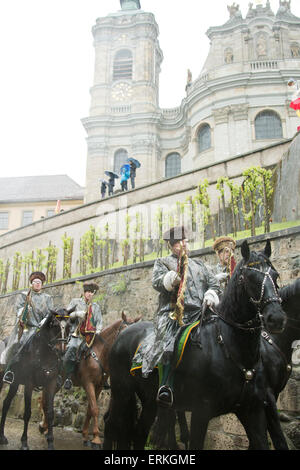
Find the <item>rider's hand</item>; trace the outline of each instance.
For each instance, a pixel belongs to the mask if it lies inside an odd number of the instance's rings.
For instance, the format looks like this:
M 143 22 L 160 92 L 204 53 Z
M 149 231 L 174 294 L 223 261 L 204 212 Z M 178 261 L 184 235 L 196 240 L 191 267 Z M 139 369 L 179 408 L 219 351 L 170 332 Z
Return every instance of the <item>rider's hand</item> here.
M 218 305 L 219 303 L 219 298 L 215 291 L 214 291 L 211 289 L 209 289 L 209 290 L 205 292 L 203 302 L 203 312 L 205 311 L 207 307 L 212 308 Z
M 75 318 L 83 319 L 86 313 L 85 311 L 75 311 L 70 314 L 70 318 L 74 319 Z
M 219 273 L 215 275 L 216 279 L 221 283 L 226 281 L 229 277 L 229 273 Z
M 178 276 L 177 272 L 171 270 L 165 275 L 163 280 L 163 284 L 166 290 L 170 292 L 171 290 L 172 292 L 173 288 L 180 284 L 181 279 L 180 276 Z

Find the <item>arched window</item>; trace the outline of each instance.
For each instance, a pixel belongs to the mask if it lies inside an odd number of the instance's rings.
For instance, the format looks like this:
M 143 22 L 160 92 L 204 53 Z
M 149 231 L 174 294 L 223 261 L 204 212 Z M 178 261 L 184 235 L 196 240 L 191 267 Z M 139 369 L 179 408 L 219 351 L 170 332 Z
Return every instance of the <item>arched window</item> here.
M 210 148 L 211 146 L 211 129 L 209 125 L 207 124 L 203 124 L 200 128 L 198 132 L 198 146 L 199 152 L 201 152 Z
M 132 79 L 132 66 L 133 64 L 132 53 L 130 50 L 126 49 L 122 49 L 117 52 L 114 59 L 113 70 L 113 79 L 114 81 L 123 79 L 130 80 Z
M 255 119 L 255 133 L 256 139 L 269 139 L 282 138 L 283 136 L 281 119 L 276 112 L 270 110 L 266 110 L 259 113 Z
M 177 153 L 171 153 L 166 157 L 165 164 L 165 177 L 167 178 L 175 176 L 181 173 L 181 159 L 179 154 Z
M 115 152 L 114 159 L 114 172 L 119 174 L 120 173 L 120 169 L 123 164 L 127 162 L 128 156 L 128 152 L 124 149 L 119 149 L 119 150 Z

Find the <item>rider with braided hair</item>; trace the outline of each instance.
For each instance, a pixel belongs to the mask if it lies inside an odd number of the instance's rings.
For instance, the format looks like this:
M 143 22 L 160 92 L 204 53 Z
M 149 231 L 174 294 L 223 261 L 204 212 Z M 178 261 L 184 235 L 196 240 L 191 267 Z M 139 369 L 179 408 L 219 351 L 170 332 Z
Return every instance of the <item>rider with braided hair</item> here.
M 135 355 L 134 363 L 142 363 L 142 376 L 147 377 L 154 367 L 158 366 L 160 384 L 157 399 L 158 403 L 172 406 L 173 399 L 173 373 L 171 369 L 171 363 L 176 335 L 181 326 L 197 321 L 207 306 L 212 307 L 218 304 L 219 284 L 214 276 L 206 267 L 202 261 L 189 258 L 188 241 L 186 230 L 183 226 L 172 228 L 163 234 L 163 239 L 168 242 L 171 254 L 164 258 L 160 258 L 155 261 L 152 278 L 152 285 L 159 293 L 159 306 L 154 322 L 154 333 L 148 336 Z

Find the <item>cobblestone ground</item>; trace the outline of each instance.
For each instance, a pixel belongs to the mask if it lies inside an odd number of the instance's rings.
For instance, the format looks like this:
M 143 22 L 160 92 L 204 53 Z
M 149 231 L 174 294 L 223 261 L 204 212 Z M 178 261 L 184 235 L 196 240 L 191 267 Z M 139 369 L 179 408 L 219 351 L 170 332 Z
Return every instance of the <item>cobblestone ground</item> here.
M 68 428 L 54 427 L 54 442 L 55 450 L 91 450 L 88 448 L 83 446 L 81 434 L 73 431 L 74 430 Z M 23 430 L 23 419 L 6 418 L 5 435 L 9 442 L 8 445 L 0 445 L 0 452 L 4 450 L 19 450 L 21 445 L 20 441 Z M 39 431 L 37 422 L 30 422 L 28 429 L 28 443 L 30 450 L 47 450 L 47 442 L 44 436 Z

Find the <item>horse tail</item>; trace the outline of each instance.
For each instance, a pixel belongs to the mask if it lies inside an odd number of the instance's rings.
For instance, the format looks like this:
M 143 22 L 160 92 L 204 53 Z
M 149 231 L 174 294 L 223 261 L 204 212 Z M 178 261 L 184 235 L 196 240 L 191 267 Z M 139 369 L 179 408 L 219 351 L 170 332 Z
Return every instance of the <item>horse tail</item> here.
M 173 448 L 177 444 L 172 441 L 176 420 L 175 410 L 171 408 L 165 408 L 161 406 L 158 406 L 157 416 L 153 426 L 151 434 L 150 439 L 151 444 L 157 449 L 167 449 L 171 448 L 170 443 Z
M 104 450 L 109 450 L 113 449 L 120 450 L 130 450 L 134 439 L 136 422 L 138 414 L 137 409 L 137 401 L 134 393 L 127 393 L 123 391 L 114 395 L 113 391 L 113 383 L 111 383 L 111 397 L 108 409 L 104 417 L 105 427 L 103 447 Z

